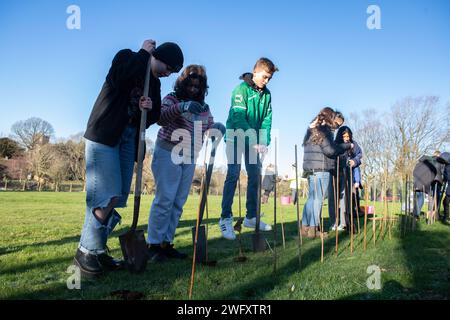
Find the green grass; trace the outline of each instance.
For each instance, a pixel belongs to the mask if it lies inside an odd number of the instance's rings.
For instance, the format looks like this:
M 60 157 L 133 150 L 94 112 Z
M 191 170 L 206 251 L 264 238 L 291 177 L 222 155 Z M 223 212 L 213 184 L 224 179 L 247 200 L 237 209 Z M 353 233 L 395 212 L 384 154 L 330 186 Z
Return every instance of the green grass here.
M 403 238 L 393 227 L 391 240 L 387 232 L 378 235 L 376 245 L 373 244 L 371 226 L 368 227 L 367 251 L 363 250 L 362 235 L 356 236 L 354 253 L 350 254 L 349 237 L 345 235 L 340 236 L 339 253 L 337 258 L 334 253 L 334 232 L 325 242 L 325 262 L 320 262 L 321 239 L 304 240 L 302 248 L 302 267 L 298 263 L 296 216 L 295 206 L 279 206 L 278 223 L 282 209 L 286 231 L 286 249 L 282 247 L 280 225 L 277 249 L 278 257 L 277 272 L 273 272 L 273 252 L 253 253 L 251 249 L 251 232 L 245 228 L 242 237 L 245 254 L 250 260 L 245 263 L 237 264 L 233 259 L 239 254 L 238 241 L 229 241 L 222 239 L 217 225 L 220 209 L 220 197 L 210 196 L 209 201 L 210 216 L 209 223 L 209 257 L 219 262 L 215 268 L 198 265 L 193 299 L 450 299 L 450 227 L 439 222 L 428 226 L 422 221 L 415 232 L 408 232 Z M 95 282 L 83 281 L 81 290 L 67 290 L 66 281 L 71 274 L 66 272 L 71 263 L 78 243 L 85 212 L 83 193 L 44 193 L 0 192 L 0 299 L 113 299 L 111 292 L 123 289 L 142 292 L 146 299 L 187 299 L 191 268 L 191 260 L 170 262 L 162 264 L 149 264 L 145 273 L 133 276 L 126 271 L 110 273 Z M 176 247 L 192 256 L 191 228 L 195 222 L 198 197 L 190 196 L 183 213 L 175 240 Z M 108 242 L 114 256 L 122 256 L 117 236 L 130 226 L 132 214 L 132 197 L 130 197 L 130 207 L 119 210 L 124 219 L 122 225 L 118 226 Z M 369 265 L 378 265 L 381 269 L 382 290 L 369 290 L 365 284 L 369 276 L 366 272 Z M 146 229 L 151 196 L 144 196 L 141 206 L 140 228 Z M 273 198 L 261 210 L 266 213 L 264 221 L 273 222 Z M 390 212 L 399 213 L 398 205 L 390 204 Z M 272 245 L 273 233 L 265 233 Z

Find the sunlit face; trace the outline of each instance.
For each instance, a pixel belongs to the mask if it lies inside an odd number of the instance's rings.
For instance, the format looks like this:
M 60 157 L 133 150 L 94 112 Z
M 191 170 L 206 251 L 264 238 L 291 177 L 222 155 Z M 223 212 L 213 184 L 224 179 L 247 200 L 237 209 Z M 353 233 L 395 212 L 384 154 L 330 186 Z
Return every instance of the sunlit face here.
M 350 136 L 348 132 L 345 132 L 343 135 L 343 139 L 344 143 L 349 143 L 350 141 Z
M 272 74 L 263 69 L 255 69 L 253 72 L 253 77 L 252 79 L 256 86 L 260 89 L 264 89 L 267 84 L 271 79 L 272 78 Z
M 151 69 L 154 76 L 158 78 L 167 77 L 171 74 L 175 72 L 172 68 L 163 62 L 153 57 L 152 58 Z

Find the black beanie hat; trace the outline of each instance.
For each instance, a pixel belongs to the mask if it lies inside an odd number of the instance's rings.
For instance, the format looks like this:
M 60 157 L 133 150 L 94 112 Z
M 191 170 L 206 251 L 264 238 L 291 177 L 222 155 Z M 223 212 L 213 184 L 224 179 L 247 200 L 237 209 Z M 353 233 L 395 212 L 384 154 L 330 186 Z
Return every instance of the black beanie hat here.
M 183 66 L 184 60 L 183 54 L 180 48 L 177 44 L 170 42 L 166 42 L 157 47 L 153 52 L 153 56 L 157 59 L 163 62 L 171 67 L 174 71 L 179 72 Z

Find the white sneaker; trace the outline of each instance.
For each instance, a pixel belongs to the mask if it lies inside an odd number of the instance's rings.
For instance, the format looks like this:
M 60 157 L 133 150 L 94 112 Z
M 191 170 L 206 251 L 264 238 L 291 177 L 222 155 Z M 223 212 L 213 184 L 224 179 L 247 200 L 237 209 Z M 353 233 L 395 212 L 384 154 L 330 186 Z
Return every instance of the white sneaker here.
M 220 219 L 219 222 L 219 227 L 221 231 L 222 235 L 225 239 L 231 240 L 235 240 L 237 238 L 236 237 L 233 226 L 233 219 L 232 217 L 230 218 Z
M 339 225 L 337 229 L 339 231 L 343 231 L 347 228 L 345 226 L 341 225 Z M 336 231 L 336 225 L 332 225 L 334 226 L 330 229 L 333 231 Z
M 255 218 L 249 219 L 245 218 L 243 223 L 245 227 L 255 229 L 256 227 L 256 216 Z M 260 221 L 259 230 L 264 231 L 271 231 L 272 229 L 272 227 L 261 220 Z

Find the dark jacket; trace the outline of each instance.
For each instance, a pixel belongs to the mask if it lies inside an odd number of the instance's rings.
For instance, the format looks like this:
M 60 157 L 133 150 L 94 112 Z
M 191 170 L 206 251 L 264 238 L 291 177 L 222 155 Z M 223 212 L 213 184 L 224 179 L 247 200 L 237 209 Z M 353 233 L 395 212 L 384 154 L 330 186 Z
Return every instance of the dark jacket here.
M 345 168 L 348 164 L 349 159 L 355 161 L 355 166 L 352 168 L 358 168 L 361 164 L 361 160 L 363 155 L 362 150 L 356 141 L 353 140 L 353 133 L 351 129 L 347 126 L 341 126 L 336 134 L 335 143 L 340 144 L 344 143 L 343 134 L 348 133 L 350 140 L 350 142 L 354 144 L 354 148 L 348 150 L 339 156 L 340 168 L 341 169 Z
M 89 140 L 111 146 L 116 146 L 126 126 L 130 124 L 139 129 L 141 112 L 139 108 L 139 99 L 143 94 L 143 90 L 147 65 L 150 55 L 148 52 L 142 49 L 138 53 L 125 49 L 118 52 L 113 59 L 112 64 L 102 88 L 98 96 L 90 115 L 84 137 Z M 159 121 L 161 106 L 160 80 L 151 74 L 149 94 L 152 100 L 153 106 L 152 110 L 147 113 L 147 118 L 146 127 Z M 139 134 L 136 134 L 136 143 L 138 143 Z
M 318 129 L 323 133 L 323 139 L 321 145 L 315 144 L 311 141 L 311 128 L 308 128 L 305 136 L 303 145 L 304 147 L 303 170 L 307 174 L 313 171 L 333 171 L 335 168 L 335 161 L 337 156 L 343 153 L 351 147 L 350 143 L 335 144 L 332 130 L 327 126 L 322 126 Z
M 450 196 L 450 153 L 448 152 L 443 152 L 437 159 L 437 161 L 441 163 L 445 166 L 443 170 L 443 182 L 446 183 L 447 183 L 446 189 L 445 191 L 446 195 Z
M 415 167 L 413 171 L 414 182 L 414 186 L 415 190 L 419 191 L 429 192 L 430 188 L 434 182 L 441 184 L 443 183 L 443 178 L 442 174 L 444 169 L 442 164 L 437 161 L 436 157 L 428 156 L 422 156 L 419 160 Z
M 353 145 L 354 143 L 354 147 L 355 148 L 346 150 L 343 154 L 339 156 L 340 166 L 340 170 L 348 165 L 348 161 L 351 160 L 355 161 L 355 165 L 354 168 L 359 167 L 361 164 L 361 160 L 363 155 L 362 150 L 356 141 L 352 141 Z M 338 140 L 337 142 L 336 140 L 336 144 L 339 144 Z

